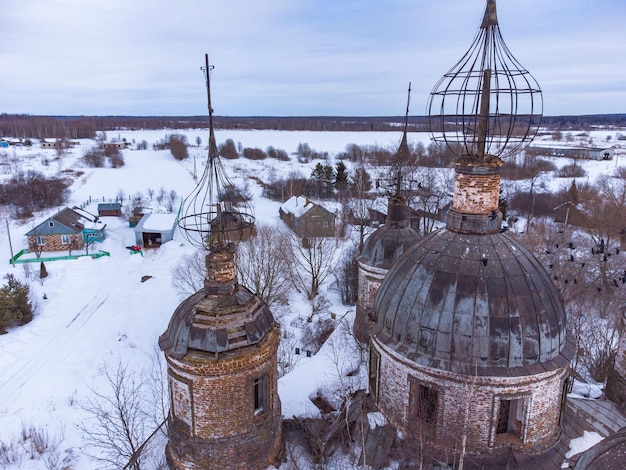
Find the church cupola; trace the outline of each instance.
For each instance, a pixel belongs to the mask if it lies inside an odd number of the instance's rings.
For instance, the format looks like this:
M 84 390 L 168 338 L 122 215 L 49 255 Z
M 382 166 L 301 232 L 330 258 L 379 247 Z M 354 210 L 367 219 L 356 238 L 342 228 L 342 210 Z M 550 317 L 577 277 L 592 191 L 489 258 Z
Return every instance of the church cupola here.
M 179 224 L 180 230 L 190 243 L 205 252 L 206 274 L 203 288 L 183 301 L 175 311 L 166 330 L 159 339 L 159 345 L 167 360 L 170 397 L 170 408 L 166 457 L 170 469 L 264 469 L 276 461 L 282 448 L 282 423 L 281 408 L 277 390 L 277 354 L 280 332 L 268 306 L 246 288 L 238 284 L 234 257 L 237 242 L 252 235 L 254 220 L 251 208 L 238 197 L 219 160 L 213 127 L 210 93 L 210 69 L 207 56 L 205 70 L 209 108 L 209 141 L 208 160 L 203 174 L 194 190 L 184 201 Z
M 535 80 L 510 53 L 503 40 L 498 25 L 495 0 L 488 0 L 480 28 L 469 50 L 435 86 L 429 97 L 428 111 L 432 140 L 446 146 L 449 153 L 455 157 L 455 185 L 452 206 L 447 215 L 446 228 L 433 232 L 404 253 L 387 274 L 378 293 L 374 309 L 375 321 L 371 336 L 370 388 L 382 413 L 407 436 L 424 440 L 444 454 L 490 455 L 508 449 L 530 453 L 540 452 L 553 444 L 560 434 L 561 405 L 574 345 L 566 329 L 565 312 L 557 290 L 539 261 L 522 245 L 501 229 L 502 217 L 498 207 L 502 158 L 523 149 L 533 138 L 541 120 L 542 94 Z
M 393 264 L 407 249 L 418 241 L 421 236 L 410 226 L 407 201 L 404 193 L 403 168 L 409 163 L 411 156 L 407 138 L 408 128 L 408 118 L 411 88 L 409 83 L 406 113 L 401 141 L 392 162 L 392 174 L 388 185 L 389 191 L 388 196 L 387 213 L 384 225 L 378 228 L 368 236 L 357 259 L 358 265 L 358 294 L 354 326 L 355 335 L 360 341 L 367 342 L 369 338 L 368 330 L 370 321 L 374 320 L 373 313 L 374 302 L 379 288 L 385 276 Z

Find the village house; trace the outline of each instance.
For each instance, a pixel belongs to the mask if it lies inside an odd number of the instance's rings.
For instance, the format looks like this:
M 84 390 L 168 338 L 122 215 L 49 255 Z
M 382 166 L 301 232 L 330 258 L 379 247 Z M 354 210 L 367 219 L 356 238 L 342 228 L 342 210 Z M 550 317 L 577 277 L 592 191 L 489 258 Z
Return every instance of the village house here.
M 336 214 L 318 204 L 314 203 L 304 196 L 293 196 L 280 206 L 279 213 L 280 217 L 287 225 L 292 230 L 301 238 L 318 237 L 333 237 L 335 233 Z
M 43 251 L 60 251 L 84 248 L 86 244 L 103 241 L 106 237 L 106 225 L 96 216 L 77 207 L 72 208 L 65 208 L 47 219 L 33 229 L 26 233 L 30 252 Z
M 105 149 L 109 148 L 113 148 L 121 150 L 126 149 L 129 147 L 129 143 L 125 141 L 114 141 L 110 142 L 103 142 L 100 144 L 100 148 Z

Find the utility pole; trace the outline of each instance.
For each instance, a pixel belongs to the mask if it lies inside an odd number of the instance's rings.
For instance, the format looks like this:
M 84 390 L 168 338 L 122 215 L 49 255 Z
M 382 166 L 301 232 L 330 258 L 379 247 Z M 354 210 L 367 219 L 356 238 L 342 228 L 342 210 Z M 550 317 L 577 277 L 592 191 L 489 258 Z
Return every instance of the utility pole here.
M 11 257 L 11 263 L 14 268 L 15 268 L 15 263 L 14 254 L 12 246 L 11 236 L 10 235 L 9 224 L 8 219 L 5 219 L 7 231 L 8 238 L 10 247 Z

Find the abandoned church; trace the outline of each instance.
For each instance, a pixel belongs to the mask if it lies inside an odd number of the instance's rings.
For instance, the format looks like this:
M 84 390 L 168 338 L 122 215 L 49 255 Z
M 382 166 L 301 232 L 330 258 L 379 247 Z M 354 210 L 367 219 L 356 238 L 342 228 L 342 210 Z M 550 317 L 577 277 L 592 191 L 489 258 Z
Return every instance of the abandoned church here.
M 506 48 L 499 29 L 495 0 L 487 0 L 483 21 L 469 50 L 434 87 L 427 102 L 432 140 L 444 144 L 454 156 L 455 182 L 452 206 L 447 213 L 446 226 L 424 237 L 407 224 L 407 202 L 403 194 L 403 167 L 409 157 L 406 123 L 392 168 L 396 175 L 389 196 L 386 222 L 367 238 L 358 257 L 358 294 L 354 333 L 369 349 L 368 390 L 362 393 L 363 409 L 377 410 L 386 418 L 385 433 L 366 432 L 357 425 L 351 446 L 364 448 L 354 467 L 383 468 L 394 459 L 393 448 L 407 449 L 398 468 L 458 468 L 555 469 L 622 468 L 626 449 L 626 417 L 619 411 L 626 399 L 626 334 L 623 330 L 615 369 L 608 387 L 612 400 L 597 406 L 568 398 L 575 343 L 568 329 L 563 303 L 550 276 L 529 250 L 504 231 L 499 203 L 502 158 L 524 149 L 533 139 L 540 125 L 543 102 L 539 85 Z M 206 275 L 203 288 L 180 303 L 158 343 L 167 360 L 170 401 L 169 434 L 166 456 L 170 469 L 263 469 L 284 462 L 284 441 L 289 438 L 283 424 L 278 388 L 277 353 L 281 332 L 268 306 L 237 281 L 234 253 L 241 233 L 251 228 L 255 220 L 247 206 L 210 199 L 231 185 L 219 161 L 213 127 L 207 57 L 205 71 L 209 104 L 209 156 L 204 175 L 186 201 L 178 224 L 187 239 L 206 253 Z M 568 462 L 564 457 L 570 442 L 585 430 L 596 430 L 604 417 L 606 440 Z M 234 210 L 236 223 L 221 223 Z

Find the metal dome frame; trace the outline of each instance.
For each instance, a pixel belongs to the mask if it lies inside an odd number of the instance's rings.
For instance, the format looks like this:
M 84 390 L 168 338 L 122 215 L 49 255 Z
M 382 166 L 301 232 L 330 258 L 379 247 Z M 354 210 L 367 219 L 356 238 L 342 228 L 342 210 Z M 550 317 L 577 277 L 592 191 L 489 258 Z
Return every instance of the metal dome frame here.
M 430 94 L 427 106 L 427 112 L 430 134 L 435 142 L 446 145 L 451 152 L 458 157 L 467 156 L 476 156 L 480 158 L 487 156 L 505 157 L 521 150 L 532 141 L 538 130 L 542 120 L 543 104 L 542 92 L 536 80 L 517 60 L 511 53 L 503 40 L 498 23 L 495 0 L 488 0 L 483 20 L 470 48 L 465 54 L 436 84 Z
M 213 251 L 218 251 L 235 243 L 251 233 L 255 222 L 255 218 L 252 207 L 228 177 L 219 157 L 213 125 L 213 109 L 211 104 L 210 81 L 210 72 L 214 67 L 209 65 L 208 54 L 205 54 L 205 65 L 202 69 L 205 75 L 207 92 L 209 129 L 208 159 L 202 175 L 194 189 L 184 200 L 178 224 L 184 237 L 195 247 Z

